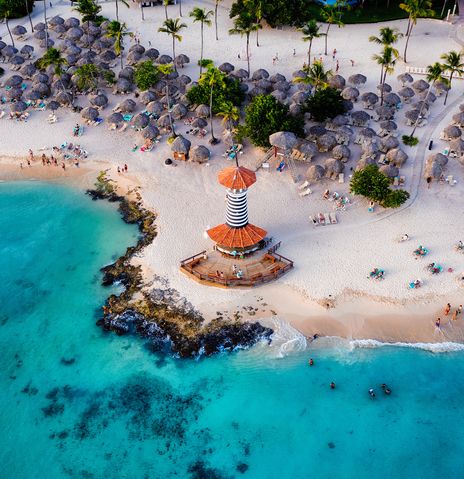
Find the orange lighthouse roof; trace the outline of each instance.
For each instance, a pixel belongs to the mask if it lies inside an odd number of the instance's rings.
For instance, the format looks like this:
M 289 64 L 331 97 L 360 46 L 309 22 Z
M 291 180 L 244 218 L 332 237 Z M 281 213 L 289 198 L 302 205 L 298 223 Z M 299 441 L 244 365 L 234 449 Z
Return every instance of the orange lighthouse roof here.
M 242 167 L 234 167 L 236 166 L 222 169 L 218 175 L 218 179 L 219 183 L 227 188 L 234 190 L 240 190 L 248 188 L 256 182 L 256 176 L 254 172 L 246 168 Z
M 267 232 L 261 228 L 260 228 L 249 223 L 245 226 L 240 228 L 233 228 L 226 224 L 219 225 L 208 230 L 207 233 L 212 240 L 220 246 L 223 246 L 227 248 L 247 248 L 255 245 L 266 237 Z

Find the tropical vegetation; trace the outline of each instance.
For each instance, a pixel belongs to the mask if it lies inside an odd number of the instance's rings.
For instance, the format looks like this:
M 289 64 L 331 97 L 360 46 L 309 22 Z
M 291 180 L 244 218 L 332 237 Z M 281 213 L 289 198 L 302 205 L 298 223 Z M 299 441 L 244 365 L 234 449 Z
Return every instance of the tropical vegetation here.
M 163 26 L 158 29 L 159 32 L 164 33 L 171 36 L 172 40 L 172 51 L 173 53 L 172 57 L 174 62 L 174 69 L 177 70 L 175 60 L 176 55 L 175 54 L 175 44 L 176 40 L 180 42 L 182 41 L 182 36 L 179 34 L 182 29 L 187 28 L 187 24 L 179 22 L 181 21 L 178 18 L 174 19 L 168 18 L 163 22 Z
M 193 22 L 199 22 L 201 26 L 201 38 L 200 59 L 199 63 L 200 69 L 200 75 L 201 77 L 203 66 L 204 39 L 204 26 L 211 26 L 212 22 L 210 17 L 213 15 L 213 10 L 207 11 L 204 8 L 196 7 L 190 12 L 189 16 L 193 18 Z
M 137 63 L 134 69 L 134 81 L 138 89 L 142 91 L 146 91 L 147 90 L 155 85 L 159 78 L 159 71 L 153 64 L 150 60 L 148 60 Z
M 333 118 L 338 115 L 343 114 L 346 112 L 344 101 L 339 90 L 329 87 L 327 88 L 318 90 L 312 95 L 308 99 L 305 104 L 304 108 L 311 116 L 315 121 L 320 122 Z

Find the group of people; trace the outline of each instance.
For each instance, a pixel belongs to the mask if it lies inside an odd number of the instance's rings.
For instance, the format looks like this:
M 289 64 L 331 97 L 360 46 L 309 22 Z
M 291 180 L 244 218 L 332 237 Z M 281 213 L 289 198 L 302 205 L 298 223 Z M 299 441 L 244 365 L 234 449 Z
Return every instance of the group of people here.
M 460 305 L 453 311 L 451 320 L 456 321 L 458 317 L 458 316 L 462 314 L 463 306 L 464 305 Z M 450 303 L 447 303 L 444 309 L 444 315 L 447 316 L 450 314 L 452 308 Z M 441 319 L 442 318 L 438 317 L 435 323 L 436 328 L 440 330 L 441 324 Z
M 60 166 L 65 172 L 66 168 L 66 165 L 64 161 L 60 161 L 52 154 L 48 157 L 44 152 L 41 156 L 41 161 L 43 166 L 49 166 L 51 165 L 56 166 Z M 32 149 L 29 149 L 29 157 L 26 161 L 28 167 L 32 167 L 32 163 L 35 159 Z M 79 167 L 79 159 L 74 157 L 73 162 L 74 166 Z M 20 168 L 22 169 L 25 167 L 21 161 L 20 164 Z
M 232 268 L 232 271 L 235 276 L 239 279 L 241 279 L 243 276 L 243 271 L 234 264 Z
M 118 174 L 123 173 L 127 173 L 128 171 L 128 165 L 126 164 L 125 163 L 122 167 L 118 166 L 117 169 Z

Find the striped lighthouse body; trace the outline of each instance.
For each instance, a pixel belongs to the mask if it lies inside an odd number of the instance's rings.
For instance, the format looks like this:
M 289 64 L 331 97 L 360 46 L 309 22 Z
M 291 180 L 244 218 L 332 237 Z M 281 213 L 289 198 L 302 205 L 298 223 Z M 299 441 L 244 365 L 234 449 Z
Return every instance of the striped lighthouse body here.
M 247 189 L 240 190 L 236 190 L 228 189 L 227 196 L 226 223 L 230 226 L 234 228 L 239 228 L 247 225 L 248 223 L 247 192 Z

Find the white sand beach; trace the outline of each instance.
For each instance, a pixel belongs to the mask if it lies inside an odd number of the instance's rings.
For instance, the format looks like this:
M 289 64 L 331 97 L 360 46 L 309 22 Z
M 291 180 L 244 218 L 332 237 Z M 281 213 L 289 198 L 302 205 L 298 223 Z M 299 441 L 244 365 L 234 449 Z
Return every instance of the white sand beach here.
M 96 171 L 108 168 L 111 178 L 124 185 L 138 184 L 145 204 L 157 213 L 158 236 L 136 261 L 143 264 L 148 287 L 156 276 L 165 280 L 209 319 L 219 311 L 243 311 L 243 307 L 254 306 L 259 310 L 252 318 L 269 316 L 273 312 L 289 321 L 305 334 L 337 335 L 352 338 L 415 342 L 464 341 L 464 329 L 462 316 L 453 324 L 446 320 L 438 334 L 433 323 L 448 301 L 454 308 L 464 302 L 464 291 L 458 280 L 464 270 L 464 256 L 452 247 L 464 237 L 463 214 L 464 166 L 450 157 L 446 170 L 456 181 L 456 185 L 434 182 L 429 190 L 422 176 L 427 155 L 443 151 L 448 145 L 439 135 L 459 110 L 464 86 L 464 80 L 455 79 L 445 108 L 441 97 L 433 104 L 427 125 L 416 130 L 421 143 L 413 148 L 402 146 L 410 157 L 401 171 L 411 198 L 402 208 L 368 212 L 367 200 L 349 195 L 349 175 L 360 155 L 360 146 L 350 145 L 352 156 L 345 169 L 345 184 L 328 179 L 312 184 L 312 194 L 302 198 L 289 172 L 257 170 L 257 183 L 248 191 L 250 220 L 283 244 L 278 252 L 294 261 L 296 267 L 275 282 L 252 290 L 215 288 L 199 284 L 179 271 L 180 260 L 213 246 L 204 230 L 225 220 L 224 190 L 217 182 L 217 173 L 231 163 L 221 155 L 226 149 L 224 142 L 211 147 L 205 138 L 188 137 L 193 145 L 202 144 L 211 149 L 211 160 L 206 164 L 177 161 L 174 166 L 166 166 L 163 161 L 172 155 L 165 136 L 151 152 L 131 151 L 134 144 L 141 145 L 140 134 L 129 129 L 121 133 L 107 130 L 109 125 L 87 126 L 77 141 L 89 154 L 77 168 L 70 163 L 65 171 L 51 166 L 43 166 L 39 160 L 42 149 L 73 141 L 72 128 L 82 117 L 64 108 L 57 110 L 58 123 L 47 124 L 48 111 L 32 111 L 27 123 L 0 118 L 0 180 L 80 177 L 80 185 L 91 183 Z M 329 49 L 337 48 L 341 76 L 363 73 L 368 79 L 361 92 L 376 91 L 380 71 L 371 58 L 378 48 L 366 39 L 378 33 L 379 24 L 362 24 L 332 30 L 329 39 Z M 260 33 L 260 47 L 252 46 L 251 71 L 264 67 L 271 74 L 279 72 L 290 78 L 306 59 L 306 47 L 299 32 L 289 28 L 281 30 L 265 28 Z M 462 48 L 455 38 L 456 25 L 438 20 L 419 20 L 412 36 L 408 67 L 424 67 L 438 60 L 442 53 Z M 239 68 L 247 68 L 237 56 L 244 49 L 244 38 L 226 35 L 232 23 L 228 16 L 229 1 L 220 5 L 219 23 L 220 41 L 214 40 L 214 28 L 205 29 L 205 55 L 217 64 L 227 61 Z M 145 9 L 146 20 L 141 24 L 139 11 L 132 3 L 130 9 L 121 8 L 121 17 L 139 36 L 146 47 L 149 40 L 162 54 L 171 52 L 171 39 L 156 31 L 164 19 L 163 7 Z M 188 24 L 177 50 L 188 55 L 192 61 L 181 71 L 195 80 L 198 76 L 199 27 L 184 13 L 183 21 Z M 346 210 L 337 212 L 339 224 L 315 227 L 309 220 L 310 215 L 332 210 L 333 204 L 321 196 L 326 189 L 351 197 Z M 257 164 L 264 152 L 246 144 L 239 161 L 250 168 Z M 55 3 L 47 15 L 77 16 L 65 3 Z M 395 77 L 406 70 L 405 63 L 397 62 L 394 75 L 386 80 L 396 92 L 402 87 Z M 110 102 L 102 114 L 105 118 L 120 100 L 134 95 L 114 96 L 108 91 Z M 404 107 L 396 116 L 400 137 L 412 129 L 404 124 Z M 433 277 L 424 269 L 432 260 L 443 266 L 443 272 Z M 385 280 L 377 281 L 366 278 L 374 267 L 385 269 Z M 184 12 L 197 5 L 213 8 L 213 2 L 183 1 Z M 38 160 L 29 167 L 19 168 L 31 148 Z M 427 258 L 416 259 L 412 252 L 419 244 L 429 249 Z M 314 56 L 322 55 L 324 43 L 321 39 L 314 44 Z M 409 289 L 408 284 L 419 277 L 424 285 L 416 290 Z M 104 3 L 102 14 L 113 15 L 114 3 Z M 187 126 L 181 120 L 175 124 L 177 132 L 186 135 Z M 407 21 L 397 21 L 390 24 L 404 32 Z M 41 5 L 36 6 L 33 22 L 41 20 Z M 118 174 L 116 168 L 128 164 L 128 174 Z M 397 239 L 406 232 L 411 240 L 400 243 Z M 319 163 L 331 155 L 321 153 L 314 162 Z M 88 100 L 82 95 L 77 103 L 88 107 Z M 310 164 L 297 166 L 302 176 Z M 430 139 L 434 140 L 433 151 L 426 150 Z M 277 52 L 280 59 L 274 66 L 272 59 Z M 333 68 L 332 56 L 323 58 Z M 2 24 L 1 34 L 6 42 L 5 28 Z M 170 6 L 173 16 L 178 7 Z M 35 42 L 32 38 L 18 44 Z M 217 120 L 216 131 L 223 128 Z M 371 120 L 371 129 L 379 126 Z M 359 101 L 354 109 L 362 109 Z

